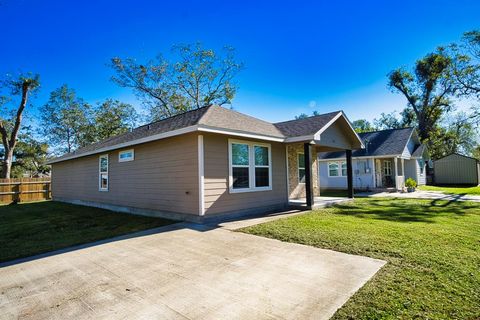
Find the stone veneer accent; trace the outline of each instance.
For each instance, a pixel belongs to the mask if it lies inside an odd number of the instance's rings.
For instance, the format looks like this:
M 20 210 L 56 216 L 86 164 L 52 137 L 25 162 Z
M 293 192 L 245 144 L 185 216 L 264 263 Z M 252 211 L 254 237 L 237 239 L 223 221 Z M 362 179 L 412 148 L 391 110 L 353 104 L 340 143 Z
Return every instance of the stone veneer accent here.
M 296 143 L 287 145 L 288 169 L 289 193 L 289 198 L 302 198 L 306 197 L 305 188 L 305 183 L 299 183 L 298 168 L 298 153 L 304 153 L 304 143 Z M 318 174 L 318 166 L 317 153 L 314 146 L 312 148 L 312 170 L 313 188 L 314 196 L 320 196 L 320 192 Z

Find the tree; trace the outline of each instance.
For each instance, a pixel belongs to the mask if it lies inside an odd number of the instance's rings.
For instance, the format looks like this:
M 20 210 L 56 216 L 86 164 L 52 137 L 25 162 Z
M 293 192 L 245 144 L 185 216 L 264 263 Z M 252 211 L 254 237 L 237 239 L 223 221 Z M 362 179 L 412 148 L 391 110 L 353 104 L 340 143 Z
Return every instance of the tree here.
M 360 119 L 352 122 L 352 125 L 354 129 L 357 133 L 361 133 L 374 131 L 375 129 L 371 124 L 370 122 L 365 119 Z
M 318 111 L 316 110 L 314 111 L 313 111 L 311 116 L 308 115 L 304 113 L 299 114 L 301 115 L 295 116 L 295 119 L 303 119 L 313 116 L 317 116 L 322 114 Z
M 138 115 L 134 108 L 129 104 L 123 103 L 117 100 L 108 99 L 99 105 L 94 112 L 93 126 L 92 130 L 93 136 L 89 139 L 95 142 L 103 140 L 110 137 L 124 133 L 136 127 Z
M 197 43 L 193 45 L 179 45 L 171 47 L 177 61 L 169 61 L 159 54 L 156 59 L 143 64 L 137 63 L 135 59 L 131 58 L 124 59 L 117 57 L 111 59 L 111 66 L 116 74 L 112 77 L 112 81 L 123 87 L 132 88 L 135 93 L 149 109 L 151 118 L 155 120 L 169 117 L 190 110 L 213 104 L 222 105 L 230 103 L 234 97 L 238 86 L 232 81 L 244 65 L 235 61 L 233 48 L 226 46 L 224 56 L 217 55 L 213 50 L 203 48 L 201 44 Z
M 91 116 L 91 107 L 80 98 L 77 97 L 75 91 L 65 84 L 51 93 L 48 102 L 40 109 L 42 122 L 41 132 L 47 138 L 50 145 L 60 152 L 72 152 L 77 148 L 91 143 L 91 130 L 92 128 L 90 120 Z
M 459 88 L 459 96 L 475 96 L 480 99 L 480 30 L 476 30 L 464 33 L 461 44 L 452 44 L 450 48 L 454 57 L 453 74 L 454 79 Z
M 389 75 L 389 87 L 395 92 L 399 92 L 404 95 L 408 102 L 406 114 L 410 114 L 414 115 L 421 141 L 428 142 L 432 133 L 438 125 L 444 114 L 452 110 L 452 103 L 450 99 L 455 93 L 456 87 L 451 80 L 450 76 L 450 72 L 452 64 L 452 58 L 440 47 L 436 52 L 429 54 L 416 62 L 416 64 L 413 74 L 403 69 L 399 69 L 392 71 Z
M 49 166 L 46 163 L 48 159 L 48 144 L 39 141 L 33 137 L 29 127 L 26 127 L 18 137 L 18 142 L 14 152 L 15 161 L 12 165 L 12 177 L 22 177 L 26 175 L 30 177 L 36 177 L 43 174 L 48 174 L 50 170 Z
M 0 89 L 6 89 L 10 91 L 10 96 L 0 96 L 0 110 L 3 110 L 0 114 L 0 132 L 3 148 L 3 159 L 2 164 L 1 177 L 6 178 L 10 178 L 15 146 L 16 148 L 18 134 L 22 124 L 23 114 L 28 102 L 29 95 L 37 90 L 40 87 L 39 74 L 23 74 L 14 79 L 8 79 L 2 82 L 0 86 Z M 20 96 L 20 101 L 17 108 L 11 107 L 10 104 L 14 96 Z

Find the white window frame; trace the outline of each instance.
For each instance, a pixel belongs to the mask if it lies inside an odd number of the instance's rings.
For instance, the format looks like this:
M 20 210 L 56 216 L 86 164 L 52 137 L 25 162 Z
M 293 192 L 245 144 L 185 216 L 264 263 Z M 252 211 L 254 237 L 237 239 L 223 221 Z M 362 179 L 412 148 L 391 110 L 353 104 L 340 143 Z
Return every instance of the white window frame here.
M 271 144 L 265 143 L 255 142 L 243 140 L 229 139 L 228 142 L 229 168 L 229 192 L 232 193 L 257 192 L 258 191 L 268 191 L 272 190 L 272 165 L 271 148 Z M 249 165 L 232 165 L 232 144 L 244 144 L 249 146 Z M 241 188 L 233 189 L 233 167 L 244 167 L 249 168 L 249 188 Z M 269 168 L 269 186 L 265 187 L 255 187 L 255 168 Z M 264 165 L 255 165 L 255 146 L 264 147 L 268 148 L 268 166 Z
M 420 176 L 423 176 L 424 174 L 426 162 L 422 159 L 419 159 L 418 161 L 420 173 Z
M 300 184 L 305 184 L 305 182 L 301 182 L 300 175 L 300 170 L 303 169 L 305 171 L 305 175 L 306 175 L 306 171 L 305 161 L 302 165 L 304 166 L 302 167 L 300 165 L 299 156 L 304 154 L 303 152 L 299 152 L 298 154 L 297 152 L 297 166 L 298 182 Z
M 383 169 L 384 176 L 388 176 L 391 177 L 392 175 L 392 161 L 390 160 L 384 160 L 384 171 Z M 389 170 L 389 174 L 386 173 L 387 169 Z M 388 167 L 387 165 L 388 162 Z
M 338 177 L 342 177 L 341 172 L 341 167 L 340 162 L 334 161 L 332 162 L 328 162 L 327 165 L 328 177 L 336 178 Z M 331 175 L 330 172 L 330 165 L 336 165 L 337 167 L 337 171 L 338 175 Z
M 134 155 L 134 149 L 127 149 L 129 150 L 124 150 L 119 152 L 118 155 L 118 161 L 121 162 L 126 162 L 133 161 L 135 156 Z M 121 155 L 124 154 L 127 153 L 131 153 L 132 155 L 132 157 L 130 158 L 123 159 L 122 160 Z
M 344 176 L 343 173 L 342 166 L 345 165 L 346 167 L 346 161 L 329 161 L 327 164 L 328 177 L 335 178 L 340 178 L 347 177 L 348 175 L 348 168 L 346 168 L 346 173 Z M 335 164 L 337 167 L 338 176 L 334 176 L 330 174 L 330 166 L 331 164 Z
M 99 174 L 98 179 L 99 187 L 99 191 L 108 191 L 109 189 L 109 158 L 108 154 L 104 154 L 99 156 Z M 105 157 L 107 161 L 107 168 L 106 172 L 102 172 L 101 167 L 101 162 Z M 107 180 L 107 184 L 106 188 L 102 188 L 102 184 L 101 182 L 102 178 L 102 174 L 106 174 Z

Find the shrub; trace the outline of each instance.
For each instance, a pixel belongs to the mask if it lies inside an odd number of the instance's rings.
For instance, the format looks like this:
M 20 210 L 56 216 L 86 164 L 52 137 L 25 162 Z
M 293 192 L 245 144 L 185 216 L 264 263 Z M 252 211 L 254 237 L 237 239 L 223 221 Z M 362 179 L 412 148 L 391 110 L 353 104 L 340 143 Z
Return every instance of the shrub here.
M 417 186 L 417 182 L 412 178 L 408 178 L 405 183 L 405 186 L 408 188 L 416 188 Z

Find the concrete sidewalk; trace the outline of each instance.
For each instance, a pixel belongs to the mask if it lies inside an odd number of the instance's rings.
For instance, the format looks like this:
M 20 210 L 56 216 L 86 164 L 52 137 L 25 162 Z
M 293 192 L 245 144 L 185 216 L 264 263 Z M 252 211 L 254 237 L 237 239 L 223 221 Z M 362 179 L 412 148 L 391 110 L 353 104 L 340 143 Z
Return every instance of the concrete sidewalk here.
M 149 319 L 153 318 L 172 319 L 327 319 L 340 307 L 384 265 L 384 261 L 259 237 L 205 225 L 181 223 L 158 229 L 156 233 L 149 232 L 139 233 L 132 237 L 122 237 L 86 247 L 0 268 L 0 319 Z
M 356 194 L 357 196 L 376 197 L 389 197 L 402 198 L 425 199 L 435 200 L 456 201 L 467 201 L 480 202 L 480 196 L 470 195 L 462 195 L 448 194 L 440 192 L 430 191 L 417 190 L 414 192 L 409 193 L 407 192 L 402 193 L 400 192 L 395 192 L 391 193 L 387 192 L 381 192 L 377 193 L 373 192 L 364 192 Z

